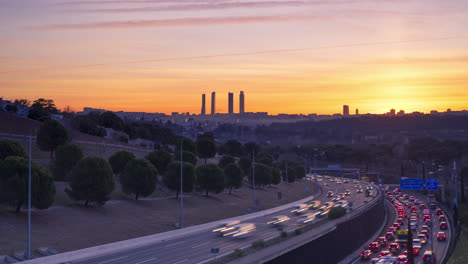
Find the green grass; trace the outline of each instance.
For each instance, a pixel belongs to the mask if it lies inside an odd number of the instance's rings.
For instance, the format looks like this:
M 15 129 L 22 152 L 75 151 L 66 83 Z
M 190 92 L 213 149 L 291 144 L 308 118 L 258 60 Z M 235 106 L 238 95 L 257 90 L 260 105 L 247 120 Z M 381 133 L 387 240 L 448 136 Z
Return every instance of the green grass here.
M 453 253 L 448 262 L 448 264 L 463 264 L 468 263 L 468 228 L 464 227 L 461 232 L 460 236 L 455 249 Z

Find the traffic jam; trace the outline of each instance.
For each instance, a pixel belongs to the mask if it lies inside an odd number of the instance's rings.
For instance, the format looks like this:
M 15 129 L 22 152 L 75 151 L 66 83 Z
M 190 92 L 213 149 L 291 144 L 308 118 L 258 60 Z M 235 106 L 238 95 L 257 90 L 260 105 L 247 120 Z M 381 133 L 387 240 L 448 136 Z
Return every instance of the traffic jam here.
M 422 201 L 415 196 L 403 192 L 398 188 L 391 189 L 388 185 L 384 190 L 385 195 L 389 202 L 393 204 L 397 212 L 396 221 L 390 225 L 383 236 L 379 237 L 368 245 L 367 248 L 360 253 L 360 258 L 362 262 L 373 263 L 409 263 L 408 258 L 408 245 L 409 227 L 412 232 L 412 247 L 415 263 L 427 263 L 434 264 L 441 261 L 435 254 L 434 249 L 438 243 L 447 243 L 449 233 L 448 230 L 448 222 L 443 210 L 437 207 L 437 203 L 433 200 Z

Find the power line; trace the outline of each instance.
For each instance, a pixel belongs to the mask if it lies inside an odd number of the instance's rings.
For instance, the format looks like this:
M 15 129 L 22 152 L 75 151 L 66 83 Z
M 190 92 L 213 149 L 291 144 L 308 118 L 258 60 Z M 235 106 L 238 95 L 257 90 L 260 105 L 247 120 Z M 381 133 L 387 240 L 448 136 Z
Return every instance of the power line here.
M 231 57 L 255 55 L 281 53 L 296 52 L 327 49 L 345 48 L 369 46 L 378 46 L 398 44 L 438 41 L 461 39 L 467 39 L 468 36 L 452 36 L 450 37 L 442 37 L 423 39 L 399 40 L 392 40 L 376 42 L 358 43 L 324 46 L 300 48 L 284 49 L 278 49 L 255 51 L 235 53 L 230 53 L 194 56 L 182 57 L 176 57 L 160 58 L 144 60 L 127 61 L 110 63 L 104 63 L 80 65 L 56 68 L 38 68 L 6 71 L 0 72 L 2 74 L 17 72 L 34 71 L 39 71 L 62 70 L 89 68 L 101 67 L 118 65 L 141 64 L 156 62 L 183 61 L 191 60 L 216 58 L 223 57 Z

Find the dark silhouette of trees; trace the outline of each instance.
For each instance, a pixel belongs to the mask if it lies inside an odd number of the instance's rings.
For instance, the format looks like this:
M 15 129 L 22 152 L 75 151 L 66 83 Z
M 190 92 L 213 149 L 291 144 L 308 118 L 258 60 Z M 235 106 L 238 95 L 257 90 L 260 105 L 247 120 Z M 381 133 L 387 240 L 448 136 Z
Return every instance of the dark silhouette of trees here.
M 54 114 L 58 113 L 58 111 L 53 100 L 41 98 L 35 100 L 31 106 L 28 115 L 29 118 L 36 120 L 42 121 L 50 118 L 50 114 Z
M 146 197 L 153 193 L 156 187 L 158 171 L 148 160 L 144 159 L 131 159 L 126 165 L 120 176 L 120 182 L 122 186 L 122 190 L 127 194 L 135 194 L 135 201 L 141 196 Z
M 259 153 L 260 147 L 257 143 L 253 142 L 248 142 L 243 145 L 243 151 L 244 155 L 246 155 L 251 156 L 254 152 L 255 154 Z
M 119 117 L 114 113 L 110 111 L 106 111 L 106 112 L 101 113 L 99 117 L 100 125 L 107 128 L 111 128 L 119 131 L 122 130 L 123 130 L 123 122 L 121 118 Z
M 203 165 L 196 168 L 196 181 L 197 187 L 201 190 L 205 192 L 208 197 L 208 192 L 220 193 L 224 188 L 224 175 L 223 171 L 217 165 L 211 164 L 206 164 L 208 165 Z
M 236 161 L 234 157 L 229 155 L 224 155 L 226 156 L 222 156 L 218 164 L 219 167 L 223 169 L 229 164 L 231 163 L 235 163 Z
M 177 152 L 180 151 L 180 150 L 181 140 L 182 142 L 183 151 L 187 151 L 196 154 L 197 152 L 197 150 L 195 142 L 188 138 L 182 137 L 181 138 L 180 137 L 176 146 L 176 150 Z
M 160 174 L 165 175 L 167 166 L 171 163 L 173 159 L 173 155 L 169 152 L 165 150 L 161 149 L 154 151 L 146 155 L 145 158 L 146 159 L 152 163 L 157 169 Z
M 266 165 L 258 163 L 255 163 L 255 169 L 254 167 L 255 177 L 255 187 L 259 188 L 263 186 L 271 184 L 272 180 L 272 168 Z M 249 178 L 249 182 L 252 183 L 252 175 L 250 175 Z
M 85 207 L 91 202 L 95 202 L 99 204 L 103 204 L 110 199 L 110 195 L 115 186 L 112 169 L 108 162 L 104 159 L 97 157 L 88 157 L 81 159 L 71 171 L 69 175 L 69 187 L 64 190 L 70 198 L 76 201 L 84 201 Z
M 125 168 L 127 164 L 127 163 L 136 158 L 134 154 L 130 152 L 126 151 L 119 151 L 115 153 L 109 158 L 109 163 L 112 169 L 115 174 L 120 174 Z
M 229 155 L 236 157 L 240 157 L 242 154 L 242 144 L 238 141 L 234 139 L 233 139 L 225 142 L 222 146 L 223 152 Z
M 272 167 L 272 171 L 271 184 L 276 185 L 281 183 L 281 171 L 280 169 L 276 167 Z
M 14 102 L 16 104 L 27 106 L 30 106 L 31 102 L 29 100 L 25 99 L 15 99 Z
M 28 194 L 28 161 L 25 157 L 10 156 L 0 161 L 0 189 L 0 202 L 5 202 L 14 205 L 16 209 L 16 213 L 19 213 L 21 208 L 27 200 Z M 40 165 L 33 162 L 31 170 L 31 181 L 32 193 L 31 198 L 32 206 L 39 209 L 45 209 L 51 206 L 54 200 L 55 192 L 55 187 L 52 176 L 49 171 Z
M 250 175 L 251 173 L 251 165 L 252 161 L 250 157 L 246 156 L 243 156 L 239 159 L 238 164 L 239 166 L 243 171 L 245 175 Z
M 50 156 L 52 159 L 53 154 L 57 147 L 66 143 L 68 139 L 68 133 L 64 126 L 57 121 L 53 120 L 45 120 L 41 125 L 38 131 L 37 136 L 37 144 L 39 148 L 44 151 L 50 151 Z
M 164 176 L 164 182 L 169 189 L 176 191 L 176 198 L 180 197 L 179 196 L 180 188 L 180 180 L 181 176 L 180 174 L 181 164 L 178 160 L 168 165 L 166 174 Z M 183 162 L 183 168 L 182 166 L 183 174 L 183 189 L 184 193 L 188 193 L 193 191 L 195 180 L 195 168 L 193 164 L 187 162 Z
M 57 147 L 55 158 L 52 165 L 53 169 L 54 179 L 58 181 L 62 181 L 67 180 L 67 175 L 76 164 L 76 163 L 83 158 L 83 151 L 77 144 L 68 143 Z
M 15 105 L 7 105 L 5 108 L 6 111 L 12 114 L 16 113 L 18 111 L 18 107 Z
M 184 162 L 188 162 L 195 166 L 197 165 L 198 160 L 195 154 L 191 152 L 187 151 L 183 151 L 182 154 L 183 163 Z M 174 160 L 176 161 L 180 161 L 180 151 L 176 151 L 174 154 Z
M 265 152 L 260 152 L 256 157 L 255 161 L 262 164 L 269 166 L 272 166 L 273 164 L 273 160 L 272 156 Z
M 197 148 L 197 152 L 199 157 L 205 160 L 205 165 L 207 160 L 209 158 L 210 158 L 214 157 L 216 154 L 216 146 L 214 142 L 206 137 L 203 137 L 196 141 Z
M 9 156 L 12 156 L 27 157 L 25 150 L 23 148 L 18 142 L 10 140 L 0 140 L 0 160 L 4 159 Z
M 229 190 L 229 194 L 231 194 L 232 190 L 232 188 L 238 189 L 238 188 L 242 187 L 243 178 L 244 174 L 241 168 L 235 163 L 229 163 L 224 167 L 225 183 L 225 187 L 230 189 Z

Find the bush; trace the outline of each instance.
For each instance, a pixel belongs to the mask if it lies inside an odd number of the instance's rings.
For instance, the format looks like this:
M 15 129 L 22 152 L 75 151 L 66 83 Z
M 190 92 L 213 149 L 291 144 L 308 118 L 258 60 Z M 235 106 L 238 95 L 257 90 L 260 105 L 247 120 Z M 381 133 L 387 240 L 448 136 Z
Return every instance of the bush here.
M 328 217 L 330 220 L 338 218 L 344 216 L 346 213 L 346 209 L 340 206 L 341 207 L 333 207 L 330 211 L 328 215 Z
M 259 241 L 254 241 L 252 244 L 252 248 L 255 249 L 260 249 L 265 247 L 265 242 L 262 240 L 257 240 Z
M 295 235 L 299 235 L 303 233 L 302 232 L 301 229 L 296 229 L 294 232 Z
M 235 249 L 234 252 L 234 256 L 237 258 L 239 258 L 243 256 L 244 254 L 242 250 L 240 249 Z
M 10 140 L 0 140 L 0 160 L 4 159 L 9 156 L 17 156 L 26 158 L 28 156 L 23 148 L 18 142 Z
M 282 233 L 281 231 L 280 237 L 283 238 L 287 238 L 288 237 L 288 233 L 284 231 Z

